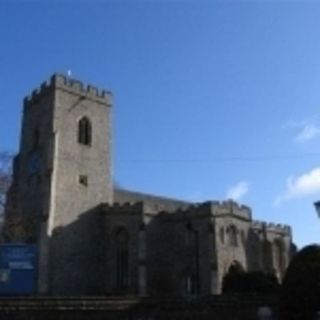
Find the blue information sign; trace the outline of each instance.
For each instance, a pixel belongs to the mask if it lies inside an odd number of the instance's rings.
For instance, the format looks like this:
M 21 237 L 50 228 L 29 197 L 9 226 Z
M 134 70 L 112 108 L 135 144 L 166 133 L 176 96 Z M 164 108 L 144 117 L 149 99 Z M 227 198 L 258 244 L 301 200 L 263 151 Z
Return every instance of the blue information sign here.
M 0 295 L 30 295 L 35 293 L 37 268 L 37 251 L 35 245 L 17 244 L 2 244 L 0 247 Z

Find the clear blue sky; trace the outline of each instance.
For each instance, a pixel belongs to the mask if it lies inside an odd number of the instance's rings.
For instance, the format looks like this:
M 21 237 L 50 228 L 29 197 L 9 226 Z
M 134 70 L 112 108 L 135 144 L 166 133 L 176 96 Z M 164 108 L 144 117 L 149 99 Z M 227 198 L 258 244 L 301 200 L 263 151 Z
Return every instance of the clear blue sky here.
M 293 228 L 295 242 L 300 246 L 320 240 L 320 221 L 316 216 L 312 203 L 320 197 L 320 2 L 314 1 L 164 1 L 17 1 L 1 0 L 0 5 L 0 150 L 17 151 L 20 127 L 22 98 L 54 72 L 66 72 L 71 69 L 73 77 L 113 91 L 114 96 L 113 119 L 113 142 L 115 179 L 122 187 L 195 201 L 211 199 L 222 200 L 231 197 L 252 207 L 255 219 L 290 224 Z

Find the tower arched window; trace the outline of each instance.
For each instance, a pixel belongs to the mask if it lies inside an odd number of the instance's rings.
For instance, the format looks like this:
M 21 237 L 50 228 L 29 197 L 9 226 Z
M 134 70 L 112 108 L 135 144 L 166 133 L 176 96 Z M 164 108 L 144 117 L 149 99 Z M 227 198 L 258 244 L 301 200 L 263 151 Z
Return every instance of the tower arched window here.
M 78 142 L 81 144 L 85 145 L 90 146 L 92 141 L 92 126 L 90 120 L 86 117 L 84 117 L 80 119 L 78 125 Z
M 229 226 L 228 230 L 229 236 L 229 245 L 232 246 L 238 246 L 238 233 L 237 229 L 234 225 L 230 225 L 232 226 Z
M 125 228 L 120 228 L 116 234 L 116 277 L 117 283 L 116 283 L 118 291 L 123 291 L 128 289 L 129 285 L 129 234 Z

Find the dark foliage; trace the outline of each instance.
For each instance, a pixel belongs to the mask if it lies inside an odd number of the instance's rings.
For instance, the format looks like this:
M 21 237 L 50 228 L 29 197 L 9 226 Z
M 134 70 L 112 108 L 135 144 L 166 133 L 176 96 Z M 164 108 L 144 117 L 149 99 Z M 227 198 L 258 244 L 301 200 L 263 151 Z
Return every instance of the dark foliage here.
M 222 289 L 223 293 L 235 293 L 258 294 L 269 294 L 278 292 L 280 286 L 277 279 L 275 275 L 264 273 L 260 271 L 253 271 L 249 272 L 244 272 L 236 273 L 230 272 L 226 274 L 223 280 L 223 287 Z
M 317 311 L 320 310 L 320 245 L 309 245 L 298 252 L 291 262 L 289 266 L 283 281 L 280 298 L 280 309 L 281 319 L 286 320 L 310 320 L 317 319 L 316 316 Z

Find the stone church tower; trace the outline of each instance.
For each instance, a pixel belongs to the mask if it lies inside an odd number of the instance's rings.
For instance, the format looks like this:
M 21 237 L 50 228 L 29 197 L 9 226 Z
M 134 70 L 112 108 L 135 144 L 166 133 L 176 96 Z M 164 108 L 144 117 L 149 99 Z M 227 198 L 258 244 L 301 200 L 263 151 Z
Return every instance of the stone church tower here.
M 33 91 L 32 95 L 24 100 L 23 118 L 20 151 L 15 160 L 14 183 L 11 193 L 15 195 L 16 210 L 18 214 L 34 218 L 36 222 L 35 231 L 35 237 L 39 243 L 39 287 L 40 292 L 47 292 L 49 286 L 51 291 L 55 291 L 55 283 L 63 281 L 71 282 L 82 275 L 86 270 L 76 270 L 86 268 L 78 259 L 80 249 L 85 250 L 80 240 L 90 240 L 86 231 L 95 216 L 94 212 L 98 204 L 105 202 L 111 203 L 113 198 L 113 190 L 111 172 L 111 121 L 110 117 L 111 101 L 111 94 L 105 91 L 99 91 L 91 86 L 86 87 L 80 82 L 61 75 L 54 74 L 49 82 L 43 83 L 39 89 Z M 87 228 L 82 228 L 80 221 L 82 214 L 88 216 L 90 211 L 92 218 L 85 222 Z M 65 279 L 56 279 L 57 274 L 64 274 Z M 62 230 L 68 225 L 68 233 Z

